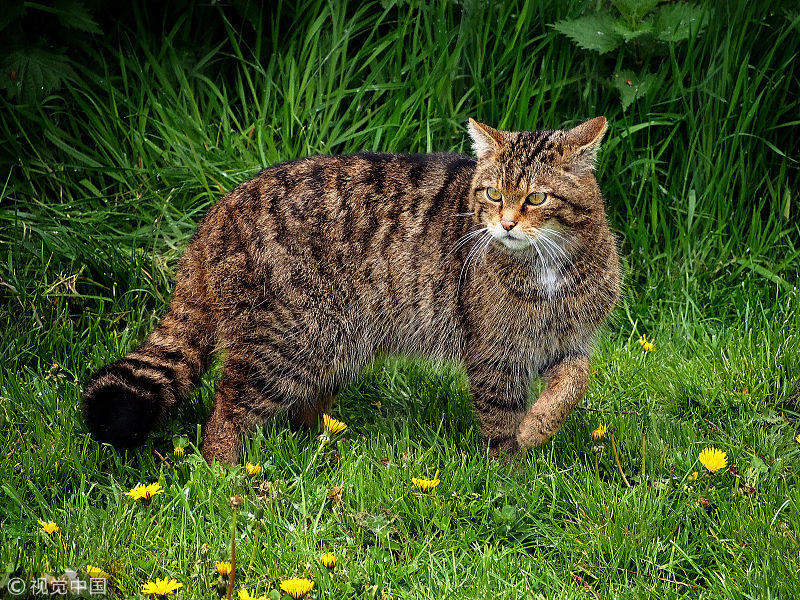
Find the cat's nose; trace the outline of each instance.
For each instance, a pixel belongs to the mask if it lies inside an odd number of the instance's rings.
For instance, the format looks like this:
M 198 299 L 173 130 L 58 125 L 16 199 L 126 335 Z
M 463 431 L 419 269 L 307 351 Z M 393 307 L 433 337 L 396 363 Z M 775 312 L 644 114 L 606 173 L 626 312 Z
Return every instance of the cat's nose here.
M 505 230 L 509 231 L 515 227 L 516 223 L 516 221 L 503 219 L 500 223 Z

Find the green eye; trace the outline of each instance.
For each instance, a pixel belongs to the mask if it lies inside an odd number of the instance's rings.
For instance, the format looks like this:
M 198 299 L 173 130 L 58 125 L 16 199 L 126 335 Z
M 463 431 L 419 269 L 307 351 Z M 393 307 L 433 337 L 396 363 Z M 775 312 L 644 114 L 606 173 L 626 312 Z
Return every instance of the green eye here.
M 535 206 L 541 205 L 545 202 L 547 198 L 547 194 L 543 192 L 535 192 L 528 195 L 526 199 L 526 203 Z
M 486 195 L 488 199 L 494 202 L 499 202 L 502 198 L 502 194 L 496 189 L 492 187 L 486 188 Z

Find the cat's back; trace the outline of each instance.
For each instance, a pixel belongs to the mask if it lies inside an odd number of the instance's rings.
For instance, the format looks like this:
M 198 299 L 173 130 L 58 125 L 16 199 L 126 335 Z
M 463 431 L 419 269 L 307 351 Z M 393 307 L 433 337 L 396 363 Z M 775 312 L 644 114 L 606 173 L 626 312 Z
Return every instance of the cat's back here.
M 201 228 L 200 235 L 212 238 L 217 252 L 222 253 L 241 243 L 258 258 L 266 252 L 315 260 L 332 255 L 344 258 L 379 256 L 388 258 L 399 253 L 427 255 L 436 246 L 444 246 L 456 240 L 469 221 L 462 214 L 467 210 L 468 190 L 476 162 L 471 157 L 454 154 L 410 154 L 360 153 L 340 156 L 313 156 L 278 164 L 263 170 L 257 177 L 239 186 L 213 207 Z
M 362 153 L 353 155 L 308 157 L 268 167 L 253 179 L 239 186 L 212 208 L 195 239 L 204 248 L 211 286 L 226 306 L 245 301 L 259 303 L 271 297 L 302 297 L 309 305 L 326 306 L 373 306 L 377 310 L 406 307 L 411 313 L 455 300 L 459 270 L 459 255 L 451 249 L 470 227 L 468 196 L 476 161 L 470 157 L 454 154 L 400 154 Z
M 349 220 L 364 215 L 368 217 L 391 213 L 385 206 L 403 207 L 398 213 L 417 214 L 436 205 L 443 207 L 453 200 L 457 200 L 460 192 L 468 187 L 476 163 L 471 157 L 446 153 L 424 154 L 399 154 L 363 152 L 358 154 L 335 156 L 313 156 L 279 164 L 264 170 L 253 182 L 260 191 L 260 203 L 265 207 L 272 207 L 270 217 L 276 220 L 305 215 L 324 221 Z

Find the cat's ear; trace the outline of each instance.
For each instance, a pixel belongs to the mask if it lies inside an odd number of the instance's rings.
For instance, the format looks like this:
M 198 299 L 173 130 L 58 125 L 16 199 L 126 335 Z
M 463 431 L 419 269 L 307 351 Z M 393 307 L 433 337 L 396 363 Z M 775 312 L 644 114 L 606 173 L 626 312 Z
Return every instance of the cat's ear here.
M 473 148 L 477 158 L 481 159 L 499 151 L 505 142 L 504 137 L 502 132 L 479 122 L 469 117 L 468 122 L 468 129 L 473 142 Z
M 607 129 L 607 120 L 603 115 L 589 120 L 571 129 L 566 132 L 566 146 L 563 161 L 563 165 L 573 172 L 580 174 L 594 169 L 599 148 L 603 137 Z

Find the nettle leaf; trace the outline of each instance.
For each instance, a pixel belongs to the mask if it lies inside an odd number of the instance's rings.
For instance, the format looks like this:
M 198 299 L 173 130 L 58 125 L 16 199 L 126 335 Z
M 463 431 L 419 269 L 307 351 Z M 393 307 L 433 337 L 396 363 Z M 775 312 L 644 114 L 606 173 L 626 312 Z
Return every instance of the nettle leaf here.
M 623 109 L 625 110 L 638 98 L 645 96 L 653 86 L 656 81 L 655 75 L 647 73 L 638 75 L 628 69 L 615 74 L 612 79 L 612 84 L 620 93 L 620 97 Z
M 631 23 L 636 23 L 655 9 L 661 0 L 612 0 L 612 4 L 620 13 L 625 20 Z
M 678 42 L 687 39 L 693 34 L 698 35 L 703 31 L 707 23 L 707 9 L 688 3 L 673 3 L 661 7 L 658 11 L 654 23 L 654 35 L 660 40 L 666 42 Z
M 76 29 L 90 33 L 102 34 L 102 30 L 94 20 L 91 14 L 79 0 L 62 0 L 54 5 L 51 10 L 57 17 L 59 21 L 64 27 Z
M 608 15 L 600 14 L 596 15 L 589 15 L 571 20 L 563 20 L 558 22 L 553 26 L 556 30 L 570 38 L 580 47 L 584 49 L 597 51 L 601 54 L 612 51 L 620 45 L 622 40 L 615 30 L 615 19 Z
M 632 27 L 621 21 L 617 21 L 614 25 L 615 32 L 627 43 L 641 36 L 651 34 L 653 31 L 653 27 L 652 22 L 643 22 L 635 27 Z
M 4 87 L 11 98 L 20 100 L 26 103 L 32 103 L 59 88 L 64 78 L 72 74 L 72 69 L 67 58 L 64 54 L 39 47 L 35 47 L 13 52 L 4 59 L 0 65 L 0 84 Z

